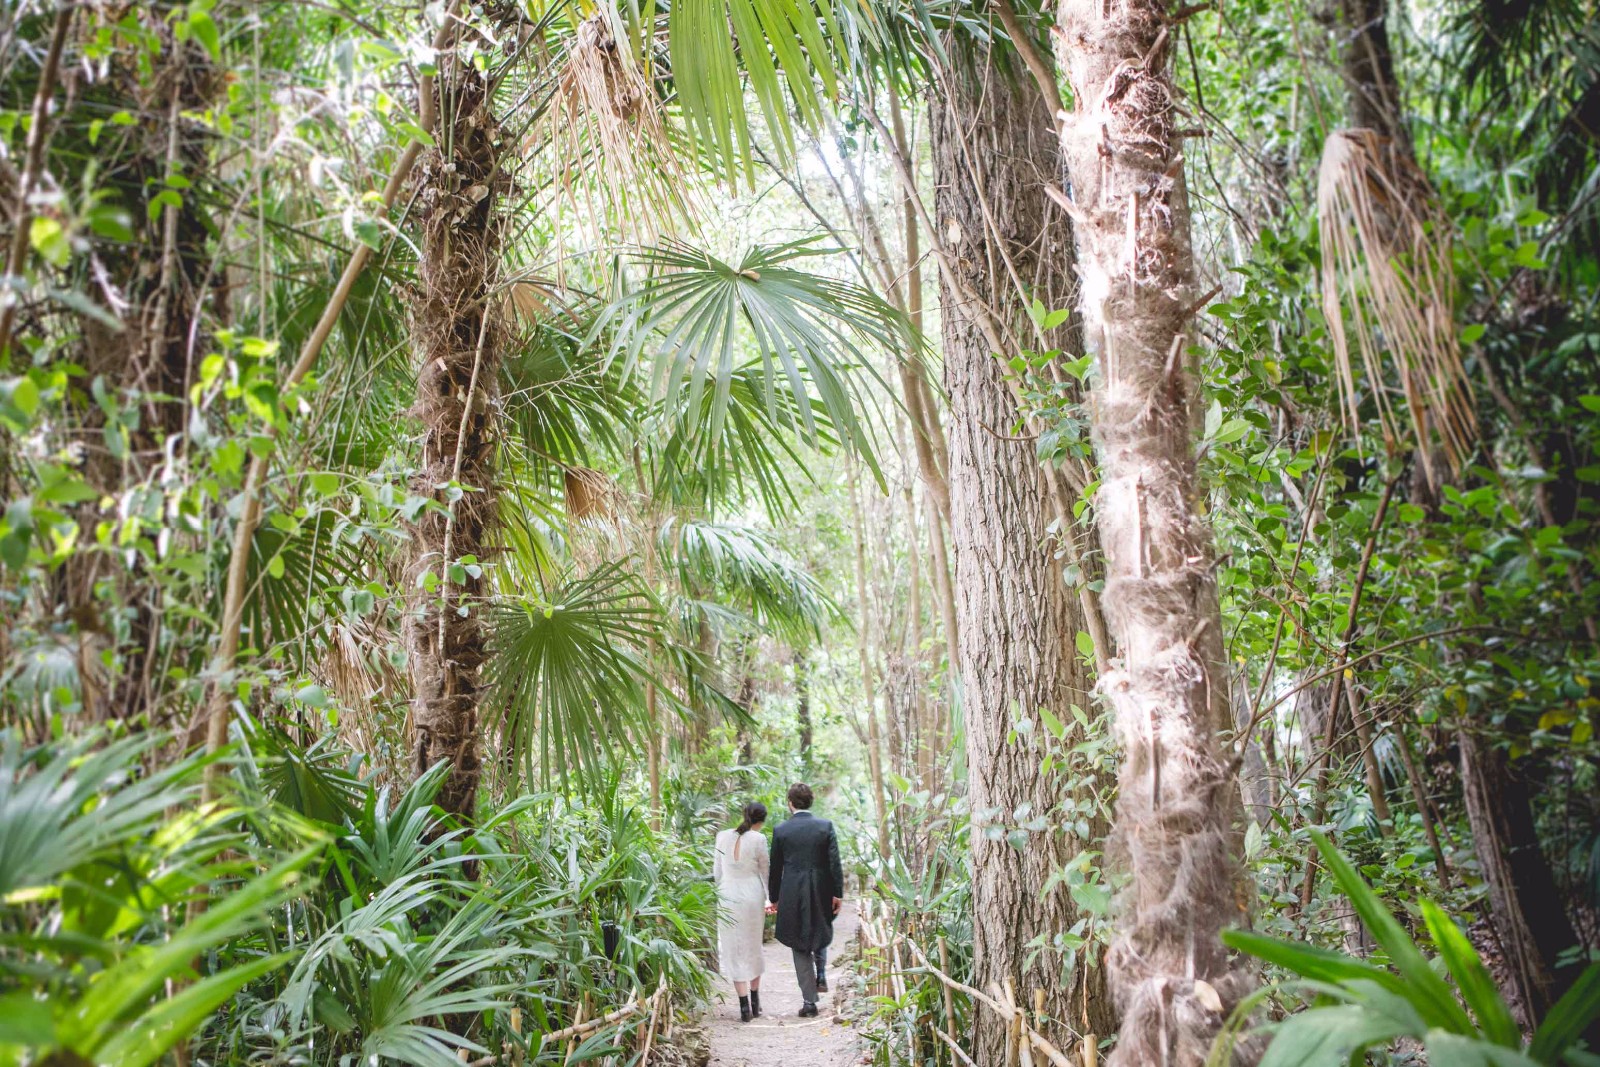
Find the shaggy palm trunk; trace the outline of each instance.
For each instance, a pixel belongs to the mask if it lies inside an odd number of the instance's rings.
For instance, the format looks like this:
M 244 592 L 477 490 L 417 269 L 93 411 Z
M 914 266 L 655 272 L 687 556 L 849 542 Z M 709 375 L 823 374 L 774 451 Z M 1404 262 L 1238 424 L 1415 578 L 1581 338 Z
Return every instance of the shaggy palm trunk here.
M 412 315 L 418 358 L 416 413 L 423 423 L 422 458 L 412 489 L 442 505 L 422 512 L 413 529 L 415 551 L 412 579 L 416 602 L 406 627 L 413 687 L 414 770 L 419 774 L 443 760 L 452 765 L 436 803 L 461 822 L 472 819 L 480 775 L 477 712 L 488 637 L 484 599 L 489 585 L 480 565 L 457 563 L 469 555 L 481 561 L 489 554 L 498 503 L 494 483 L 495 421 L 502 329 L 496 285 L 502 232 L 494 210 L 500 145 L 482 74 L 450 57 L 440 79 L 438 148 L 423 158 L 417 207 L 422 227 L 420 283 Z
M 1077 988 L 1062 988 L 1060 955 L 1029 946 L 1068 931 L 1081 916 L 1064 887 L 1043 892 L 1052 875 L 1088 844 L 1059 829 L 1027 833 L 1020 849 L 1006 838 L 1020 824 L 1052 813 L 1073 792 L 1062 774 L 1041 774 L 1042 752 L 1012 737 L 1018 717 L 1034 719 L 1042 706 L 1070 724 L 1069 705 L 1086 703 L 1089 683 L 1073 652 L 1082 614 L 1045 537 L 1050 517 L 1045 478 L 1031 441 L 1016 435 L 1019 412 L 990 338 L 994 321 L 1025 322 L 1012 270 L 1051 308 L 1070 306 L 1073 283 L 1070 233 L 1050 204 L 1044 186 L 1059 183 L 1060 159 L 1048 109 L 1032 80 L 994 65 L 997 56 L 973 41 L 951 40 L 948 49 L 953 67 L 929 100 L 938 224 L 955 277 L 943 276 L 943 346 L 949 407 L 950 524 L 969 777 L 975 986 L 1011 980 L 1024 1001 L 1043 988 L 1051 1018 L 1071 1019 L 1074 1027 L 1106 1033 L 1111 1014 L 1098 984 L 1104 969 L 1079 966 Z M 975 1013 L 973 1058 L 981 1064 L 1005 1063 L 1005 1024 L 992 1012 Z
M 1175 92 L 1169 69 L 1167 8 L 1157 0 L 1060 0 L 1056 46 L 1072 90 L 1073 111 L 1063 119 L 1061 141 L 1072 183 L 1086 345 L 1099 358 L 1092 417 L 1103 481 L 1094 503 L 1106 564 L 1105 606 L 1120 657 L 1099 684 L 1113 709 L 1124 752 L 1111 854 L 1130 875 L 1108 959 L 1112 989 L 1124 1018 L 1113 1064 L 1194 1067 L 1204 1063 L 1219 1025 L 1249 987 L 1249 977 L 1233 968 L 1219 933 L 1245 919 L 1248 899 L 1236 850 L 1237 787 L 1217 735 L 1232 726 L 1210 531 L 1200 516 L 1194 440 L 1198 385 L 1186 350 L 1195 282 Z

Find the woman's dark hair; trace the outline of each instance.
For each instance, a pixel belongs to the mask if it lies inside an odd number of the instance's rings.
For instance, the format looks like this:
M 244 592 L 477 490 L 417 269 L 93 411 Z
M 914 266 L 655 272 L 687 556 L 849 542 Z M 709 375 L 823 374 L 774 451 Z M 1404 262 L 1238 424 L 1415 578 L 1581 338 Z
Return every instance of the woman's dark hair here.
M 751 830 L 754 825 L 765 821 L 767 816 L 766 806 L 758 801 L 753 801 L 746 804 L 742 810 L 742 821 L 738 826 L 736 832 L 741 835 Z

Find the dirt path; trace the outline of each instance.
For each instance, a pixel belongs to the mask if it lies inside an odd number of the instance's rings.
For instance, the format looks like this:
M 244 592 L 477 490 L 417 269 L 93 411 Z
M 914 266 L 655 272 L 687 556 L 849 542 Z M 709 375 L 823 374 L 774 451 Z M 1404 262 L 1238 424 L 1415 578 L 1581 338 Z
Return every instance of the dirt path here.
M 804 1020 L 796 1016 L 802 1004 L 789 949 L 775 942 L 764 945 L 765 970 L 761 988 L 763 1016 L 747 1024 L 739 1022 L 737 998 L 730 983 L 719 979 L 717 988 L 722 999 L 714 1005 L 705 1022 L 711 1048 L 709 1067 L 844 1067 L 862 1062 L 854 1031 L 836 1020 L 836 999 L 846 974 L 829 959 L 829 982 L 833 991 L 819 998 L 820 1015 Z M 847 900 L 836 923 L 830 955 L 842 955 L 855 938 L 858 920 L 854 903 Z

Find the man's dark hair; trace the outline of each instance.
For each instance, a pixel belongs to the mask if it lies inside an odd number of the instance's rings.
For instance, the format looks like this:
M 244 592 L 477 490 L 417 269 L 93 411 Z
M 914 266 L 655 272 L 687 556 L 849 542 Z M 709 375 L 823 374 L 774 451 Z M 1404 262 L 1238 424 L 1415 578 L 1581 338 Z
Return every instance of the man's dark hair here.
M 797 782 L 788 787 L 787 798 L 791 806 L 797 810 L 810 810 L 814 799 L 812 789 L 804 783 Z

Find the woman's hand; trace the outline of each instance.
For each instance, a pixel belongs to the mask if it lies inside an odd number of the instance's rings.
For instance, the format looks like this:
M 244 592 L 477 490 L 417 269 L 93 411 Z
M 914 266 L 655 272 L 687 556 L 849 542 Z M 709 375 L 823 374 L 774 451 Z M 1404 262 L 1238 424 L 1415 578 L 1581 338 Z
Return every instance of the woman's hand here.
M 768 903 L 764 909 L 764 913 L 768 915 L 776 915 L 778 909 L 776 903 Z

